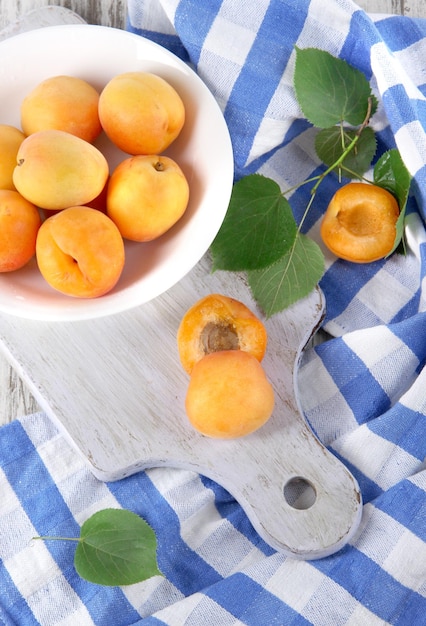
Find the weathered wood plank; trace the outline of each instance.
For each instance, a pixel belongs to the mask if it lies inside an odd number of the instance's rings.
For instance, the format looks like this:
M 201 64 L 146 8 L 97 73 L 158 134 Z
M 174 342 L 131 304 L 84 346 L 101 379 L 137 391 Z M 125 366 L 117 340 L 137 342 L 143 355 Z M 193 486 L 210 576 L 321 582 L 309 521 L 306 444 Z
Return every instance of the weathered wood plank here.
M 120 28 L 124 28 L 125 24 L 126 10 L 127 5 L 126 0 L 102 0 L 98 1 L 88 0 L 54 0 L 50 1 L 38 0 L 0 0 L 0 28 L 4 28 L 9 24 L 24 15 L 29 11 L 50 5 L 64 7 L 73 11 L 79 15 L 87 22 L 93 24 L 98 24 Z

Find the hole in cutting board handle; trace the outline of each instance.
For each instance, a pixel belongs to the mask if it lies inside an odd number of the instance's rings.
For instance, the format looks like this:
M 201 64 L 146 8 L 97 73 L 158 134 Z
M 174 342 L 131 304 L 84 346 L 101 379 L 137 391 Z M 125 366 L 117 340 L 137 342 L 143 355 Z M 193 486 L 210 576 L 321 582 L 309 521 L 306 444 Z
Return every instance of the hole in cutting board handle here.
M 283 492 L 286 502 L 293 508 L 300 510 L 305 510 L 311 508 L 315 503 L 317 496 L 316 490 L 312 483 L 300 476 L 297 476 L 290 479 L 284 486 Z

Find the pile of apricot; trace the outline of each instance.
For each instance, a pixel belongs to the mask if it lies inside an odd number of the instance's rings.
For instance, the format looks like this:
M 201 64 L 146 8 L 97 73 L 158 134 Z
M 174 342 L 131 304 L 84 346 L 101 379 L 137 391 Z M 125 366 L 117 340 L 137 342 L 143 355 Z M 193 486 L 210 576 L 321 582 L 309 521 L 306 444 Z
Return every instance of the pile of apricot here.
M 261 364 L 267 345 L 267 331 L 260 319 L 244 304 L 232 298 L 218 294 L 211 294 L 197 301 L 183 316 L 177 332 L 177 344 L 181 364 L 190 377 L 185 403 L 186 412 L 192 426 L 203 435 L 214 438 L 228 439 L 241 437 L 256 431 L 268 421 L 274 409 L 274 391 Z
M 185 109 L 182 99 L 172 85 L 159 76 L 146 72 L 127 72 L 113 77 L 99 92 L 84 79 L 67 75 L 53 76 L 37 84 L 20 104 L 21 128 L 0 123 L 0 272 L 8 272 L 22 268 L 35 256 L 40 273 L 54 289 L 70 296 L 86 298 L 98 297 L 108 292 L 117 284 L 125 264 L 125 240 L 144 242 L 158 238 L 170 229 L 183 215 L 189 202 L 189 184 L 178 163 L 163 153 L 179 135 L 185 123 Z M 111 145 L 126 153 L 111 173 L 106 157 L 94 143 L 103 132 Z

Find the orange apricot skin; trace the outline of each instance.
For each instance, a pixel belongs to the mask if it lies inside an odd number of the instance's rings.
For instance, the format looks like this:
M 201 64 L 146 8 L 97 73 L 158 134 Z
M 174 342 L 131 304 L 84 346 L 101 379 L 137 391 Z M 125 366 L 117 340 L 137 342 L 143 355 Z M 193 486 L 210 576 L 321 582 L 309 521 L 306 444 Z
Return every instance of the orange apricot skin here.
M 177 333 L 177 342 L 180 361 L 185 371 L 190 374 L 195 364 L 208 353 L 214 350 L 214 346 L 209 349 L 203 340 L 203 331 L 210 325 L 214 325 L 218 328 L 225 326 L 229 327 L 236 337 L 236 348 L 250 353 L 260 362 L 265 355 L 268 337 L 266 328 L 261 320 L 243 303 L 231 297 L 215 293 L 207 295 L 199 300 L 186 312 L 181 321 Z
M 13 126 L 4 124 L 0 124 L 0 189 L 16 190 L 13 180 L 13 172 L 16 165 L 16 159 L 19 148 L 25 137 L 24 133 L 19 129 Z
M 254 432 L 266 423 L 272 415 L 275 402 L 273 387 L 268 380 L 262 366 L 257 359 L 250 354 L 240 350 L 224 350 L 210 353 L 195 364 L 192 371 L 185 402 L 186 413 L 191 424 L 199 432 L 207 437 L 225 439 L 239 438 Z
M 154 155 L 137 155 L 125 159 L 117 165 L 110 177 L 107 192 L 107 215 L 115 222 L 124 238 L 134 241 L 143 242 L 151 241 L 158 238 L 170 229 L 183 215 L 187 208 L 189 200 L 189 184 L 183 172 L 177 163 L 169 157 Z
M 0 272 L 9 272 L 19 269 L 28 263 L 28 262 L 35 254 L 37 234 L 41 224 L 41 217 L 36 207 L 25 199 L 17 192 L 13 190 L 0 190 Z
M 98 137 L 102 130 L 98 112 L 99 93 L 90 83 L 78 77 L 65 75 L 59 75 L 50 77 L 37 84 L 26 96 L 21 103 L 21 125 L 25 134 L 29 135 L 40 130 L 53 129 L 65 131 L 77 136 L 91 143 Z
M 339 258 L 356 263 L 368 263 L 384 258 L 392 251 L 396 236 L 396 224 L 400 212 L 398 203 L 394 196 L 385 189 L 376 185 L 352 182 L 342 187 L 332 197 L 322 221 L 320 229 L 322 240 L 329 250 Z
M 106 84 L 100 95 L 99 104 L 99 115 L 102 127 L 109 138 L 118 148 L 131 155 L 142 154 L 158 154 L 163 152 L 179 135 L 185 120 L 185 109 L 182 99 L 173 86 L 161 77 L 152 73 L 139 71 L 123 73 L 115 76 Z
M 48 129 L 31 134 L 21 143 L 17 155 L 17 163 L 13 173 L 13 181 L 17 190 L 31 202 L 41 208 L 49 210 L 57 210 L 88 203 L 98 196 L 102 191 L 108 179 L 109 173 L 109 165 L 106 158 L 102 152 L 92 144 L 70 133 L 54 129 Z
M 109 292 L 117 283 L 123 270 L 125 259 L 124 241 L 114 223 L 104 214 L 96 209 L 83 206 L 77 206 L 65 209 L 48 218 L 39 229 L 36 244 L 36 255 L 38 266 L 42 275 L 49 285 L 59 292 L 70 296 L 84 298 L 96 298 Z

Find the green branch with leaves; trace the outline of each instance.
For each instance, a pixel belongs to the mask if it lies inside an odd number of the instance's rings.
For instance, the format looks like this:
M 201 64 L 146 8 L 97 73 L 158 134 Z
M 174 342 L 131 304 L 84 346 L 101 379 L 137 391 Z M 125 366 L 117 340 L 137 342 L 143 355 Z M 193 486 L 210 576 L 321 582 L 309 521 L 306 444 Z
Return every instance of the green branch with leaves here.
M 253 296 L 268 318 L 287 308 L 310 293 L 322 278 L 325 266 L 324 254 L 316 242 L 302 233 L 302 226 L 325 178 L 330 175 L 369 182 L 386 189 L 396 197 L 400 210 L 392 254 L 403 241 L 405 210 L 411 184 L 411 178 L 397 149 L 388 150 L 377 161 L 373 169 L 373 181 L 367 181 L 364 174 L 371 168 L 377 149 L 375 132 L 369 124 L 377 108 L 378 102 L 365 75 L 345 61 L 317 48 L 297 49 L 294 76 L 294 90 L 300 107 L 305 117 L 318 131 L 315 138 L 315 152 L 326 168 L 322 173 L 283 191 L 275 181 L 259 174 L 245 176 L 234 184 L 229 206 L 223 223 L 211 246 L 213 270 L 245 272 Z M 309 201 L 300 222 L 296 223 L 290 203 L 286 197 L 302 186 L 312 184 Z

